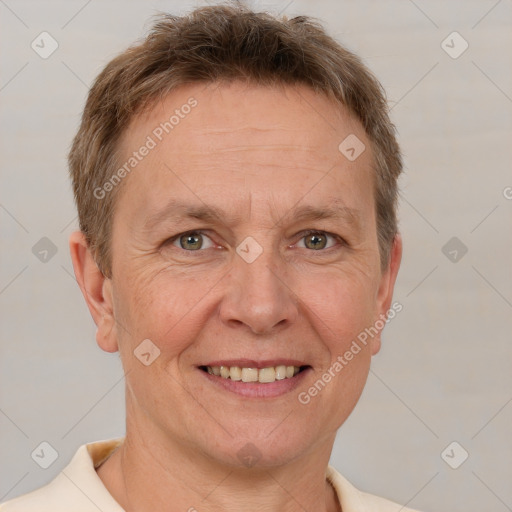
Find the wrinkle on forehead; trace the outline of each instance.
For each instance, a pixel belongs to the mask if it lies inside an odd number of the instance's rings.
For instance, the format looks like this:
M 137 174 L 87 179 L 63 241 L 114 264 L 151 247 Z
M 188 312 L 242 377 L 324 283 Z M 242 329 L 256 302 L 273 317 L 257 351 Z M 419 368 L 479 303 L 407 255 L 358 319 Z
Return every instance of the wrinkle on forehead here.
M 179 92 L 173 92 L 146 115 L 130 126 L 126 141 L 131 146 L 145 140 L 151 129 L 194 95 L 199 104 L 168 134 L 162 139 L 127 180 L 133 182 L 132 208 L 150 215 L 155 213 L 154 208 L 164 208 L 171 195 L 176 195 L 178 189 L 187 196 L 205 199 L 218 199 L 224 187 L 226 196 L 219 204 L 233 211 L 242 191 L 251 191 L 249 196 L 253 203 L 249 209 L 254 212 L 282 211 L 297 206 L 297 200 L 307 195 L 311 201 L 318 193 L 322 198 L 338 191 L 352 209 L 372 208 L 372 176 L 370 147 L 353 163 L 345 159 L 338 149 L 339 144 L 348 134 L 355 133 L 367 143 L 363 126 L 349 114 L 345 114 L 326 98 L 315 96 L 314 91 L 305 90 L 298 94 L 291 89 L 283 95 L 282 90 L 260 87 L 247 89 L 220 87 L 215 91 L 201 90 L 192 86 Z M 272 196 L 273 206 L 263 204 Z M 370 194 L 362 193 L 363 188 L 370 190 Z M 317 199 L 316 206 L 326 203 Z M 240 211 L 247 211 L 245 205 Z
M 264 86 L 238 81 L 226 84 L 194 84 L 178 88 L 154 104 L 152 108 L 134 117 L 121 141 L 120 148 L 128 154 L 142 143 L 155 127 L 168 119 L 171 114 L 191 97 L 196 98 L 198 105 L 188 114 L 157 145 L 155 151 L 166 150 L 176 153 L 235 152 L 259 148 L 263 151 L 272 151 L 280 148 L 284 151 L 316 151 L 320 154 L 329 153 L 333 158 L 340 157 L 337 146 L 349 133 L 356 133 L 361 139 L 365 134 L 361 124 L 347 108 L 302 84 L 272 86 Z M 128 148 L 129 139 L 135 143 L 133 148 Z M 189 137 L 182 137 L 183 132 L 188 132 Z

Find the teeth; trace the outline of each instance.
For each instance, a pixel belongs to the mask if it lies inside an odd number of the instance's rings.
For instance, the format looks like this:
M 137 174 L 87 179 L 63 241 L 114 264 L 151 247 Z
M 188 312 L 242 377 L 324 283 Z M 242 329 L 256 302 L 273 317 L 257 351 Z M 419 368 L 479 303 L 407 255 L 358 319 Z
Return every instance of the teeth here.
M 260 383 L 270 383 L 275 381 L 276 379 L 276 373 L 275 368 L 271 367 L 267 368 L 264 368 L 259 370 L 258 375 L 258 379 Z
M 229 376 L 232 380 L 237 381 L 243 380 L 242 379 L 242 371 L 240 367 L 230 367 L 230 374 Z
M 254 368 L 243 368 L 241 372 L 242 374 L 242 381 L 245 382 L 257 382 L 258 380 L 258 369 Z
M 259 369 L 255 368 L 243 368 L 235 366 L 230 367 L 224 366 L 220 366 L 206 367 L 207 372 L 211 375 L 219 376 L 222 378 L 228 379 L 229 378 L 234 381 L 241 381 L 246 383 L 251 382 L 270 383 L 287 378 L 291 378 L 301 371 L 299 367 L 293 366 L 277 365 L 279 366 Z
M 286 378 L 286 366 L 282 365 L 278 366 L 276 366 L 275 371 L 275 376 L 276 380 L 282 380 Z

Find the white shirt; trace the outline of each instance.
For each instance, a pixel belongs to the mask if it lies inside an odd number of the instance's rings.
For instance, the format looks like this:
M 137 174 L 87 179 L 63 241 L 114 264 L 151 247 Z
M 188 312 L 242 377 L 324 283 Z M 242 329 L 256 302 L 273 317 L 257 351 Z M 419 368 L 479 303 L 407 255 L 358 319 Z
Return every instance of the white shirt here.
M 0 505 L 0 512 L 99 512 L 124 512 L 123 508 L 115 501 L 97 474 L 96 470 L 114 451 L 123 442 L 123 438 L 86 444 L 80 447 L 67 467 L 52 481 L 48 485 Z M 332 467 L 328 466 L 326 473 L 326 477 L 336 491 L 343 512 L 415 512 L 388 500 L 359 491 Z

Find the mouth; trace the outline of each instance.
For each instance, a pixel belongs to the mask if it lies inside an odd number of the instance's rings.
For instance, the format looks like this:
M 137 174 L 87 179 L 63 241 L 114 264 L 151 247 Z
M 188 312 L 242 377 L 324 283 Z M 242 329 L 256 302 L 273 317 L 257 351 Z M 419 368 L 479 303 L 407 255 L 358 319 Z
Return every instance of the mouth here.
M 253 367 L 227 366 L 223 365 L 217 366 L 211 366 L 200 366 L 199 368 L 211 375 L 244 383 L 258 382 L 262 384 L 266 384 L 285 379 L 290 379 L 310 367 L 308 366 L 281 365 L 273 366 L 269 366 L 261 368 Z
M 276 363 L 248 361 L 227 361 L 202 365 L 198 367 L 209 381 L 220 386 L 224 389 L 248 397 L 275 397 L 291 391 L 298 386 L 308 371 L 312 370 L 311 366 L 302 364 L 296 361 L 280 361 Z

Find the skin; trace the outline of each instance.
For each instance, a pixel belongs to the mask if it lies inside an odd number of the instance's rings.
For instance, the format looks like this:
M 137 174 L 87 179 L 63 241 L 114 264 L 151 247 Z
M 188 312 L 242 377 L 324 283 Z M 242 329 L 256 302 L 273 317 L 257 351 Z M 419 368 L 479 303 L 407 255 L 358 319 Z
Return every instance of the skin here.
M 112 235 L 112 279 L 106 279 L 98 269 L 81 233 L 71 235 L 70 248 L 76 276 L 97 327 L 97 343 L 107 353 L 119 350 L 126 376 L 127 433 L 125 442 L 97 471 L 114 498 L 128 511 L 162 510 L 241 511 L 342 510 L 324 475 L 337 431 L 352 411 L 365 385 L 371 358 L 380 348 L 380 332 L 305 406 L 297 400 L 298 394 L 314 384 L 361 332 L 389 310 L 402 252 L 400 236 L 395 236 L 388 268 L 381 270 L 376 228 L 371 145 L 360 123 L 347 112 L 305 86 L 264 87 L 238 83 L 187 86 L 174 91 L 151 110 L 132 119 L 120 146 L 127 159 L 155 128 L 193 95 L 199 104 L 123 180 L 114 216 Z M 246 398 L 214 385 L 197 366 L 213 360 L 234 359 L 296 359 L 310 366 L 296 389 L 274 398 Z M 175 219 L 171 210 L 156 226 L 147 221 L 174 199 L 193 205 L 213 205 L 226 211 L 220 220 Z M 336 201 L 353 212 L 352 218 L 298 219 L 293 209 L 307 205 L 322 209 Z M 339 152 L 338 144 L 353 133 L 366 145 L 366 150 L 352 163 Z M 248 263 L 235 252 L 238 245 L 250 235 L 264 251 L 254 262 Z M 134 355 L 135 348 L 148 338 L 160 349 L 159 357 L 146 367 Z M 204 231 L 202 248 L 194 250 L 174 236 L 199 229 Z M 258 461 L 249 468 L 236 454 L 249 443 L 256 448 Z M 322 248 L 308 246 L 304 230 L 318 230 Z

